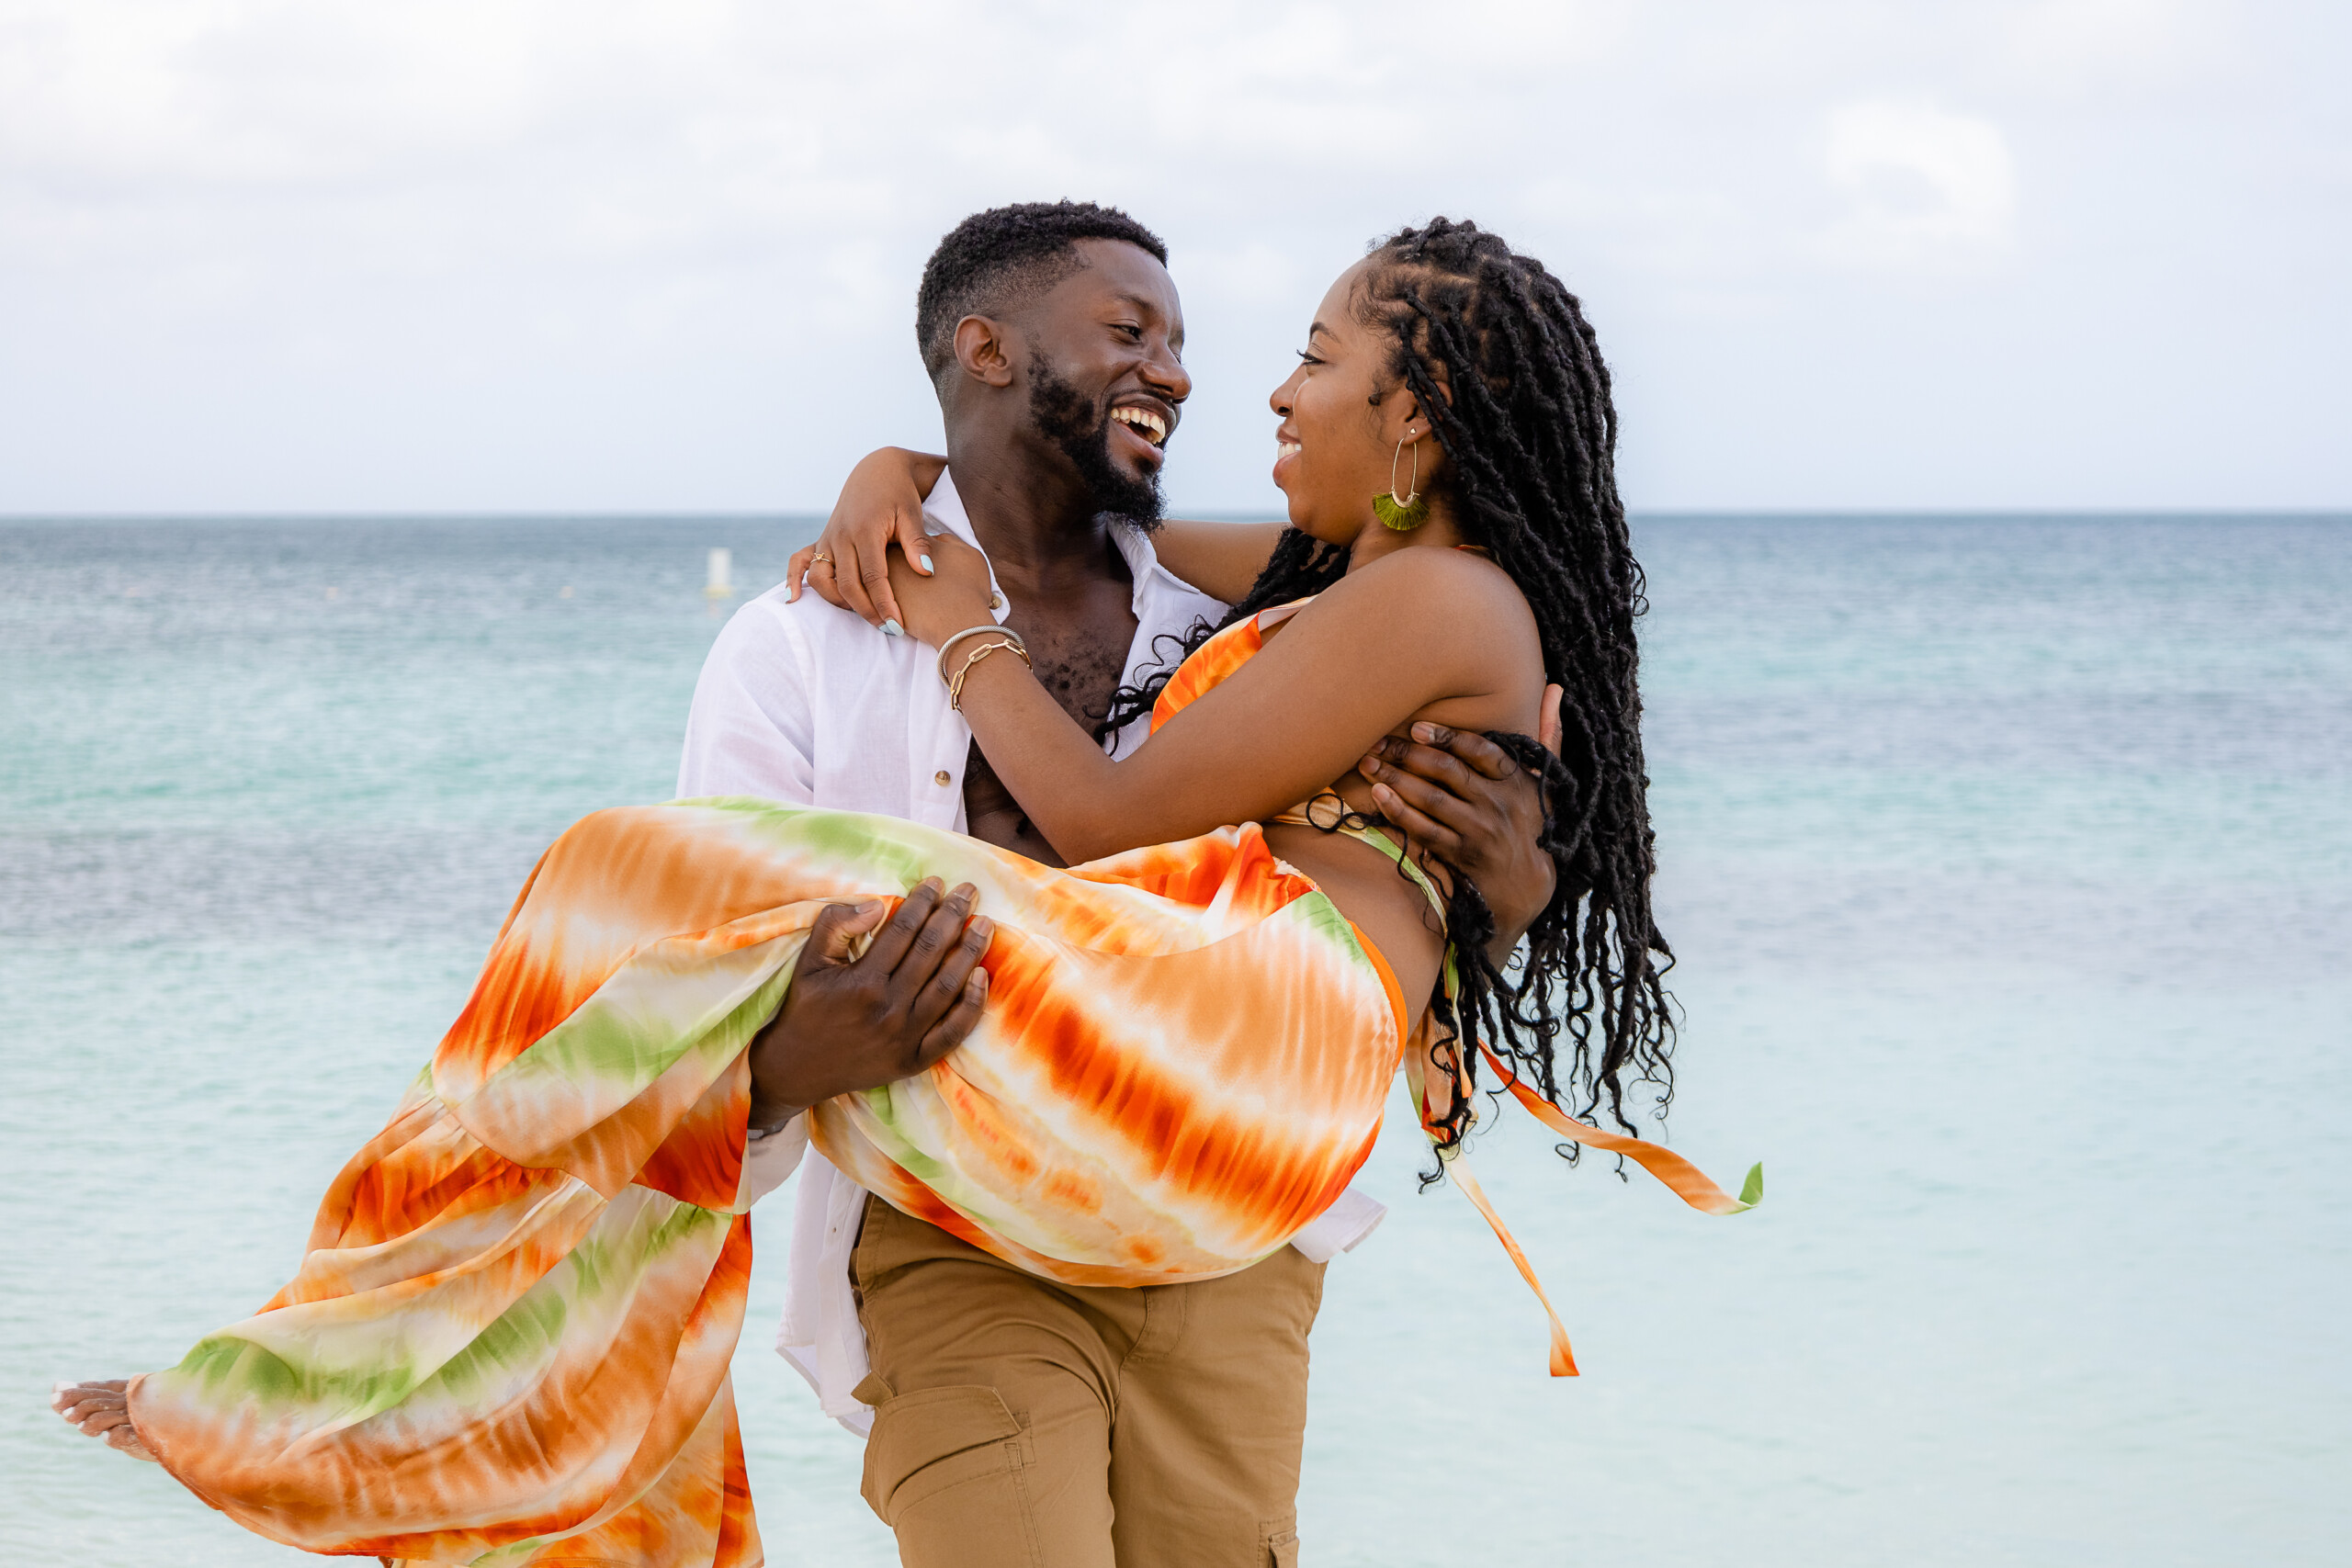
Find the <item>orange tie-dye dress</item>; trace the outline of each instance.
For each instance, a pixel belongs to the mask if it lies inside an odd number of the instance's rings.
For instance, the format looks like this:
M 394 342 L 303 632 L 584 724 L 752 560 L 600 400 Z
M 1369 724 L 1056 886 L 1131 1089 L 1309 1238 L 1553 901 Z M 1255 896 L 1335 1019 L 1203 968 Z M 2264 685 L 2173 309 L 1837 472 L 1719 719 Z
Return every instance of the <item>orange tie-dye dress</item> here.
M 499 935 L 468 1004 L 384 1129 L 351 1159 L 322 1201 L 299 1275 L 253 1316 L 206 1337 L 175 1368 L 132 1381 L 130 1413 L 143 1443 L 188 1489 L 257 1533 L 309 1551 L 445 1563 L 735 1568 L 762 1562 L 727 1371 L 744 1311 L 752 1244 L 741 1193 L 750 1089 L 746 1045 L 779 1007 L 813 918 L 829 902 L 901 896 L 925 875 L 974 883 L 996 924 L 987 1013 L 967 1043 L 918 1077 L 827 1102 L 810 1112 L 813 1141 L 837 1166 L 895 1205 L 1045 1277 L 1078 1284 L 1142 1285 L 1205 1279 L 1240 1269 L 1278 1249 L 1336 1199 L 1370 1153 L 1412 1020 L 1384 960 L 1313 884 L 1273 856 L 1254 823 L 1059 871 L 965 837 L 888 818 L 735 798 L 601 811 L 570 829 L 542 857 Z M 1156 723 L 1257 650 L 1257 626 L 1243 622 L 1193 656 Z M 1584 1141 L 1627 1145 L 1699 1207 L 1742 1208 L 1667 1153 L 1568 1123 Z

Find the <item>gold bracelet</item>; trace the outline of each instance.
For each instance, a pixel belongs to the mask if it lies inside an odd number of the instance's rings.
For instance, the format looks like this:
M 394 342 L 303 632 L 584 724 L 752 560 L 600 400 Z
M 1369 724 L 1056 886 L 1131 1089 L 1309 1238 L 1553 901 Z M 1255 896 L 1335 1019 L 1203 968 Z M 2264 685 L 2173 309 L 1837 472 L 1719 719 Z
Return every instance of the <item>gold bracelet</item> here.
M 960 696 L 966 680 L 974 667 L 989 654 L 1001 649 L 1010 649 L 1019 656 L 1025 666 L 1034 668 L 1024 647 L 1008 634 L 1006 637 L 977 644 L 948 682 L 951 710 L 960 714 Z
M 966 628 L 950 636 L 939 645 L 937 658 L 937 671 L 944 682 L 949 678 L 945 661 L 947 655 L 956 643 L 968 637 L 995 633 L 1010 638 L 1016 644 L 1021 646 L 1025 657 L 1025 645 L 1015 632 L 998 623 L 991 622 Z

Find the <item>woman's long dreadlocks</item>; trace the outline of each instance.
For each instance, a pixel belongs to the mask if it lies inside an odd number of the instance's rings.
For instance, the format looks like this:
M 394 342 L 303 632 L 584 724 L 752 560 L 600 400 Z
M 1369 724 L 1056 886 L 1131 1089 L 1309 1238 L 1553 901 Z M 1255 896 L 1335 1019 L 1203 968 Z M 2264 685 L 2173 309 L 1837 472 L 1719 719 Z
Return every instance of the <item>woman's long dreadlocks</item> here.
M 1655 865 L 1641 738 L 1634 621 L 1646 606 L 1612 468 L 1617 425 L 1609 374 L 1577 298 L 1540 264 L 1471 223 L 1439 219 L 1375 245 L 1357 309 L 1362 320 L 1396 334 L 1392 374 L 1417 397 L 1451 463 L 1438 479 L 1464 536 L 1512 576 L 1534 615 L 1549 679 L 1563 686 L 1561 757 L 1522 735 L 1488 736 L 1542 780 L 1547 813 L 1541 840 L 1558 872 L 1555 890 L 1507 977 L 1486 954 L 1496 928 L 1486 901 L 1466 876 L 1453 876 L 1447 932 L 1458 984 L 1436 1000 L 1435 1063 L 1451 1077 L 1458 1066 L 1475 1093 L 1481 1040 L 1554 1104 L 1586 1117 L 1603 1108 L 1620 1127 L 1635 1132 L 1623 1103 L 1627 1079 L 1655 1087 L 1659 1115 L 1672 1096 L 1670 1004 L 1661 982 L 1672 954 L 1652 922 L 1649 885 Z M 1346 554 L 1291 529 L 1227 625 L 1328 587 L 1345 571 Z M 1148 711 L 1166 676 L 1118 694 L 1106 727 Z M 1468 1094 L 1457 1094 L 1440 1122 L 1441 1148 L 1458 1145 L 1473 1119 Z M 1564 1085 L 1555 1048 L 1564 1032 L 1573 1049 Z

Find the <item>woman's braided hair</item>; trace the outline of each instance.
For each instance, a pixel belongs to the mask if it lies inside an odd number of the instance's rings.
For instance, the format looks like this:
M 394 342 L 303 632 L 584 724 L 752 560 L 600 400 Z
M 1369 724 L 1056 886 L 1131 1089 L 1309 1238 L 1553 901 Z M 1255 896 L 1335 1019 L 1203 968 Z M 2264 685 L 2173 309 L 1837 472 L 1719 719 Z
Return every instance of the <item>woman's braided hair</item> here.
M 1547 1100 L 1579 1116 L 1601 1111 L 1633 1133 L 1624 1100 L 1628 1081 L 1653 1087 L 1660 1115 L 1671 1098 L 1673 1023 L 1662 977 L 1673 960 L 1651 917 L 1650 884 L 1655 863 L 1641 736 L 1634 620 L 1647 606 L 1612 468 L 1617 425 L 1608 371 L 1577 298 L 1540 264 L 1475 224 L 1441 220 L 1400 231 L 1375 245 L 1356 307 L 1361 320 L 1396 333 L 1392 374 L 1418 398 L 1450 463 L 1430 484 L 1446 496 L 1465 542 L 1484 549 L 1518 584 L 1535 617 L 1548 678 L 1563 687 L 1561 757 L 1524 735 L 1488 735 L 1542 782 L 1547 811 L 1541 841 L 1555 863 L 1558 884 L 1506 976 L 1486 955 L 1495 919 L 1471 880 L 1456 874 L 1447 919 L 1454 995 L 1436 998 L 1435 1064 L 1477 1086 L 1480 1040 Z M 1295 529 L 1284 533 L 1265 570 L 1226 624 L 1322 590 L 1344 573 L 1346 554 Z M 1439 1119 L 1440 1147 L 1457 1145 L 1473 1119 L 1467 1095 L 1457 1095 Z M 1121 693 L 1111 719 L 1146 710 L 1165 679 Z M 1574 1057 L 1563 1075 L 1555 1048 L 1565 1032 Z

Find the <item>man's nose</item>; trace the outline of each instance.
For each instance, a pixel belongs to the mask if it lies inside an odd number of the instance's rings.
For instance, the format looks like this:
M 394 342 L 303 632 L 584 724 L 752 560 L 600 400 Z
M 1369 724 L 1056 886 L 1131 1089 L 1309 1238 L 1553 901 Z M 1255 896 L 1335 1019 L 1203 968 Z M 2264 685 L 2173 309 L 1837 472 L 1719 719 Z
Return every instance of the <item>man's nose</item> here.
M 1162 342 L 1144 367 L 1142 374 L 1146 381 L 1171 401 L 1181 403 L 1188 398 L 1193 387 L 1189 373 L 1168 345 Z

